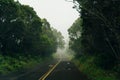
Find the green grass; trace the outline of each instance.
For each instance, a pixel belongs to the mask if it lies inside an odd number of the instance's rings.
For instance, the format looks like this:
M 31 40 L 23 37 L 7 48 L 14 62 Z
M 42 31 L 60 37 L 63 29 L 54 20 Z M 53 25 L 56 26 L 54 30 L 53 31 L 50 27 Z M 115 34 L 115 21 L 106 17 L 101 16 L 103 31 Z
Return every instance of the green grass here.
M 93 80 L 118 80 L 114 74 L 114 73 L 110 71 L 106 71 L 99 68 L 94 64 L 93 63 L 94 57 L 88 56 L 83 56 L 77 59 L 74 59 L 73 61 L 79 69 L 81 71 L 87 75 L 87 76 Z
M 43 61 L 47 59 L 50 59 L 48 58 L 42 58 L 39 56 L 30 56 L 30 55 L 26 57 L 27 56 L 19 56 L 16 58 L 8 56 L 4 56 L 0 55 L 0 74 L 6 74 L 16 71 L 23 69 L 30 68 L 35 66 Z

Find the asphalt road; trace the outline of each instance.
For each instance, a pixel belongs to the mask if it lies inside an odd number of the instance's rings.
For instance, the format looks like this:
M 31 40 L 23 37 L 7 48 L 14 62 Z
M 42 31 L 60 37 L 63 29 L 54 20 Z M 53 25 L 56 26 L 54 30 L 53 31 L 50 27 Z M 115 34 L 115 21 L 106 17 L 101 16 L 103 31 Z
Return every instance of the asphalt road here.
M 50 62 L 45 62 L 39 65 L 38 65 L 32 69 L 24 70 L 20 70 L 22 71 L 17 72 L 4 76 L 0 76 L 0 80 L 89 80 L 86 75 L 85 75 L 78 70 L 77 68 L 72 62 L 68 61 L 59 61 L 61 62 L 55 61 L 48 61 Z
M 78 69 L 72 62 L 68 61 L 61 61 L 60 63 L 53 71 L 45 80 L 89 80 L 86 75 L 85 75 L 78 70 Z
M 29 69 L 23 69 L 16 72 L 11 73 L 7 75 L 0 75 L 0 80 L 37 80 L 47 72 L 50 68 L 49 64 L 50 65 L 55 65 L 57 61 L 55 60 L 51 60 L 53 61 L 45 61 L 37 65 L 36 66 Z

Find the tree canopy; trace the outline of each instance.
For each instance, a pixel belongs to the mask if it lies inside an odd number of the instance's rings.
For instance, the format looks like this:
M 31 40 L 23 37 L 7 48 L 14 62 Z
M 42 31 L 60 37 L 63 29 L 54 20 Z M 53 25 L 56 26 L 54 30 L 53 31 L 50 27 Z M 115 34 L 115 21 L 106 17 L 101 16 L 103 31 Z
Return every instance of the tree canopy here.
M 70 43 L 75 43 L 69 45 L 72 46 L 73 50 L 77 51 L 77 53 L 83 52 L 81 53 L 84 54 L 88 54 L 94 56 L 96 56 L 95 63 L 105 69 L 113 68 L 117 63 L 117 65 L 119 64 L 120 56 L 120 27 L 119 29 L 120 23 L 120 1 L 118 0 L 73 0 L 73 1 L 75 4 L 74 8 L 76 8 L 79 12 L 81 16 L 80 15 L 80 19 L 83 20 L 78 22 L 80 24 L 78 25 L 77 24 L 75 25 L 73 24 L 69 30 L 68 29 L 70 36 Z M 79 30 L 81 36 L 79 37 L 76 36 L 76 34 Z M 81 28 L 77 30 L 75 30 L 77 25 L 79 28 L 80 25 Z M 77 44 L 81 44 L 79 45 L 77 45 Z M 76 45 L 78 47 L 75 47 Z M 79 50 L 80 48 L 80 52 Z
M 22 55 L 41 55 L 46 56 L 44 55 L 49 55 L 54 52 L 55 52 L 58 46 L 59 45 L 60 45 L 58 40 L 59 40 L 63 40 L 63 36 L 60 33 L 54 31 L 55 30 L 51 29 L 50 23 L 45 19 L 41 19 L 36 13 L 33 8 L 27 5 L 24 5 L 20 4 L 17 0 L 16 2 L 13 0 L 0 0 L 0 53 L 4 55 L 12 55 L 12 56 L 21 54 Z M 57 33 L 58 35 L 60 34 L 60 39 L 54 35 Z

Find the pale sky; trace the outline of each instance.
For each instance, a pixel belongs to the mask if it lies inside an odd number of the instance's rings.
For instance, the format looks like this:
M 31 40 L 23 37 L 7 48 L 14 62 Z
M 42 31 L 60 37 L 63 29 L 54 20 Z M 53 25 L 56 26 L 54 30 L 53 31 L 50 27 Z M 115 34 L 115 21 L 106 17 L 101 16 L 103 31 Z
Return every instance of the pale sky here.
M 33 7 L 37 14 L 40 18 L 46 18 L 51 25 L 51 27 L 53 27 L 62 33 L 66 40 L 68 37 L 68 33 L 67 31 L 68 29 L 79 16 L 79 14 L 76 10 L 71 7 L 73 7 L 73 3 L 71 2 L 67 2 L 64 0 L 19 0 L 19 2 L 26 5 L 31 5 L 29 6 Z

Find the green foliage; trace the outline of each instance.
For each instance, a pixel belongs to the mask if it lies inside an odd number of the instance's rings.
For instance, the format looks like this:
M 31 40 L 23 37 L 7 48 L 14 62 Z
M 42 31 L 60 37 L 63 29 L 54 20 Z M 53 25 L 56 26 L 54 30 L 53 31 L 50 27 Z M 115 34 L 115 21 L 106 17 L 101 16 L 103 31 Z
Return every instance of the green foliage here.
M 70 29 L 69 28 L 70 40 L 70 45 L 73 50 L 78 54 L 82 52 L 83 53 L 91 55 L 96 56 L 96 60 L 95 61 L 98 66 L 104 69 L 110 69 L 115 68 L 113 67 L 117 65 L 120 63 L 119 59 L 120 61 L 120 37 L 119 39 L 120 33 L 120 27 L 119 29 L 120 23 L 120 17 L 119 19 L 120 13 L 120 4 L 118 0 L 108 0 L 110 1 L 104 0 L 75 0 L 74 2 L 75 3 L 75 7 L 73 8 L 77 8 L 77 10 L 79 9 L 81 16 L 80 18 L 82 19 L 82 24 L 81 21 L 78 21 L 79 24 L 75 23 L 76 25 L 72 25 Z M 74 34 L 78 32 L 78 31 L 82 33 L 78 34 L 82 36 L 78 38 L 76 38 L 78 37 Z M 78 28 L 80 26 L 81 28 L 77 30 L 75 30 L 77 25 Z M 77 4 L 75 1 L 79 2 Z M 78 5 L 79 7 L 79 8 L 77 7 Z M 108 64 L 110 65 L 105 65 Z M 77 45 L 78 43 L 78 47 Z
M 36 14 L 33 10 L 33 9 L 28 6 L 22 6 L 20 3 L 16 2 L 12 1 L 14 0 L 10 0 L 8 1 L 0 1 L 1 8 L 0 9 L 1 13 L 0 18 L 0 46 L 1 46 L 0 48 L 3 54 L 6 55 L 4 54 L 14 55 L 14 53 L 18 53 L 23 51 L 25 51 L 21 49 L 23 49 L 28 50 L 24 47 L 25 45 L 25 43 L 24 43 L 27 37 L 25 36 L 28 36 L 32 38 L 34 37 L 32 36 L 35 31 L 33 33 L 29 30 L 35 28 L 35 26 L 33 26 L 36 25 L 36 26 L 37 27 L 40 27 L 41 25 L 40 19 L 38 18 Z M 37 25 L 34 23 L 36 22 L 37 22 Z M 33 25 L 31 25 L 33 22 L 34 24 L 34 25 Z M 40 29 L 37 28 L 35 29 L 38 30 Z M 35 32 L 39 33 L 37 31 Z M 32 46 L 31 44 L 30 48 Z M 27 34 L 30 33 L 32 34 Z M 37 21 L 36 19 L 37 17 Z
M 43 22 L 42 27 L 42 37 L 41 35 L 42 39 L 42 45 L 41 43 L 42 47 L 43 51 L 44 49 L 43 53 L 47 53 L 48 55 L 48 53 L 52 53 L 56 51 L 57 47 L 57 40 L 53 34 L 53 32 L 48 21 L 46 19 L 42 19 L 42 24 Z M 45 55 L 46 55 L 47 54 L 45 54 Z
M 27 67 L 31 67 L 40 62 L 45 56 L 50 57 L 51 54 L 57 50 L 58 45 L 60 45 L 60 41 L 58 42 L 57 40 L 61 40 L 62 43 L 63 37 L 60 32 L 58 34 L 58 31 L 56 32 L 52 29 L 49 23 L 46 19 L 40 19 L 36 13 L 33 8 L 27 5 L 21 5 L 18 1 L 16 2 L 13 0 L 0 0 L 0 74 L 5 74 L 13 71 L 20 70 Z M 60 37 L 55 37 L 57 36 L 54 34 L 56 34 Z M 62 46 L 63 46 L 63 42 L 61 45 Z
M 94 62 L 95 57 L 87 56 L 82 56 L 78 59 L 74 59 L 73 61 L 79 69 L 79 70 L 88 75 L 88 77 L 92 79 L 93 80 L 117 80 L 117 79 L 114 72 L 112 71 L 105 71 L 95 65 Z
M 57 47 L 62 49 L 63 48 L 64 48 L 65 43 L 64 38 L 61 33 L 62 32 L 57 31 L 56 29 L 52 28 L 52 31 L 54 36 L 57 41 Z
M 44 60 L 39 56 L 29 56 L 31 55 L 24 57 L 26 56 L 19 56 L 16 58 L 8 56 L 4 56 L 0 55 L 0 74 L 7 74 L 11 72 L 17 71 L 22 69 L 29 68 L 36 65 L 37 64 L 42 62 Z
M 81 47 L 82 47 L 80 42 L 81 40 L 81 34 L 82 26 L 81 28 L 82 21 L 79 17 L 68 30 L 70 40 L 69 43 L 69 47 L 72 49 L 79 55 L 81 54 L 81 49 L 82 51 Z M 78 47 L 78 45 L 79 45 L 79 46 Z
M 55 33 L 55 31 L 51 29 L 51 27 L 49 23 L 46 19 L 40 19 L 37 15 L 33 8 L 27 5 L 21 5 L 18 1 L 16 2 L 13 0 L 0 0 L 0 35 L 0 48 L 1 54 L 5 55 L 14 56 L 21 54 L 24 55 L 43 55 L 45 56 L 50 55 L 54 52 L 55 52 L 58 46 L 58 44 L 60 44 L 60 42 L 57 41 L 58 39 L 54 34 L 58 34 L 59 36 L 59 39 L 62 42 L 63 38 L 63 37 L 59 31 L 59 35 L 57 32 Z M 63 42 L 61 44 L 63 47 Z
M 81 25 L 82 27 L 82 22 L 81 18 L 78 18 L 72 25 L 68 30 L 69 34 L 70 40 L 74 40 L 79 38 L 81 36 L 80 32 L 81 34 L 82 29 Z
M 114 67 L 114 65 L 118 64 L 116 62 L 116 58 L 111 54 L 107 55 L 109 56 L 103 55 L 96 56 L 95 61 L 94 59 L 95 64 L 103 69 L 107 70 L 115 68 Z
M 89 55 L 94 57 L 93 61 L 92 59 L 92 65 L 93 63 L 95 67 L 91 70 L 90 71 L 94 70 L 100 72 L 106 70 L 114 70 L 113 72 L 117 74 L 118 75 L 120 74 L 119 70 L 120 68 L 118 67 L 120 63 L 120 26 L 119 28 L 120 24 L 120 1 L 118 0 L 73 0 L 73 3 L 75 3 L 74 9 L 75 7 L 79 12 L 81 16 L 80 17 L 81 21 L 76 22 L 71 26 L 69 30 L 70 40 L 69 44 L 71 49 L 73 49 L 76 53 L 77 54 L 76 57 L 80 57 L 78 56 L 81 52 L 83 55 Z M 88 67 L 91 67 L 88 65 L 90 65 L 88 61 L 86 61 L 85 66 L 84 66 L 84 62 L 82 65 L 86 68 L 86 73 L 89 73 Z M 97 80 L 99 80 L 116 80 L 110 77 L 103 78 L 105 77 L 102 77 Z M 76 34 L 79 30 L 80 33 L 78 34 L 80 35 L 78 38 Z M 88 57 L 86 57 L 86 60 L 90 60 L 88 59 Z M 96 68 L 96 67 L 100 67 L 97 69 Z M 94 75 L 97 74 L 96 72 Z M 100 71 L 99 70 L 99 68 L 100 68 Z M 115 71 L 114 69 L 115 67 Z M 98 79 L 94 79 L 96 80 Z

